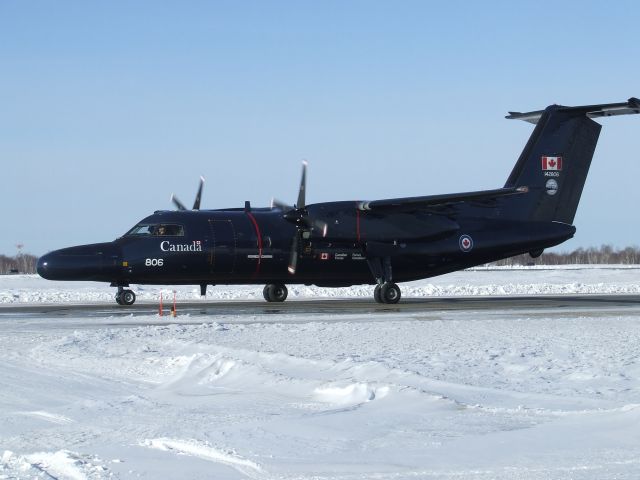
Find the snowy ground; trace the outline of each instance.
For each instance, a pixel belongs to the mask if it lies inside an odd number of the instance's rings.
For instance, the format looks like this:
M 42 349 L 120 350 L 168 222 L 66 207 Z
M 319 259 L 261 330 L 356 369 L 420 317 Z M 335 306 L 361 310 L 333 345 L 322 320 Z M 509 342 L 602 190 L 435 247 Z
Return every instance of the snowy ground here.
M 415 282 L 401 283 L 402 295 L 406 297 L 516 295 L 601 294 L 640 294 L 640 269 L 636 266 L 590 266 L 579 265 L 553 268 L 544 267 L 502 268 L 478 268 Z M 44 280 L 36 275 L 0 275 L 0 304 L 13 303 L 77 303 L 114 302 L 115 289 L 104 283 L 86 282 L 52 282 Z M 289 299 L 372 297 L 373 287 L 367 285 L 344 288 L 324 288 L 289 285 Z M 161 292 L 172 299 L 175 290 L 178 300 L 197 300 L 201 298 L 199 286 L 165 287 L 131 285 L 139 301 L 158 302 Z M 263 300 L 262 286 L 224 286 L 208 287 L 207 300 Z
M 110 318 L 90 318 L 82 330 L 61 329 L 54 318 L 0 318 L 0 478 L 102 479 L 107 478 L 312 479 L 325 480 L 446 478 L 451 479 L 636 479 L 640 477 L 640 304 L 615 310 L 545 313 L 530 310 L 500 311 L 428 311 L 408 314 L 388 312 L 364 315 L 327 316 L 255 315 L 250 324 L 235 315 L 184 319 L 185 323 L 157 326 L 157 316 L 131 316 L 131 326 L 109 327 Z M 582 268 L 555 270 L 472 270 L 403 286 L 404 295 L 471 295 L 551 293 L 640 293 L 640 269 Z M 25 276 L 0 277 L 0 303 L 112 301 L 113 289 L 91 284 L 62 284 Z M 262 289 L 254 287 L 210 288 L 210 298 L 259 298 Z M 339 289 L 338 296 L 370 295 L 370 288 Z M 142 298 L 154 302 L 159 289 L 139 289 Z M 193 299 L 197 292 L 192 288 L 178 288 L 178 297 Z M 312 290 L 292 288 L 291 295 L 303 300 Z M 330 290 L 314 289 L 314 293 L 329 297 Z

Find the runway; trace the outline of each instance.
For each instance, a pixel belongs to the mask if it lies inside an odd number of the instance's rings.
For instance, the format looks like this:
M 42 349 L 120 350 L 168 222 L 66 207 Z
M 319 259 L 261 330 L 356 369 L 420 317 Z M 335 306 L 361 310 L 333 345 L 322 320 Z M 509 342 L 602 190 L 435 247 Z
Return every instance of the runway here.
M 628 314 L 630 310 L 640 310 L 640 295 L 559 295 L 555 296 L 464 297 L 405 298 L 395 305 L 377 304 L 370 298 L 346 299 L 293 300 L 277 304 L 260 301 L 213 301 L 179 302 L 176 307 L 178 317 L 174 320 L 179 321 L 180 316 L 201 317 L 246 317 L 275 315 L 282 316 L 321 315 L 325 314 L 333 317 L 343 315 L 407 314 L 443 312 L 526 312 L 566 313 L 585 312 L 613 312 L 620 311 Z M 74 304 L 22 305 L 18 304 L 0 305 L 0 320 L 8 320 L 12 318 L 85 318 L 158 315 L 158 303 L 139 302 L 131 306 L 120 306 L 114 303 Z M 170 307 L 165 305 L 164 315 L 170 317 Z

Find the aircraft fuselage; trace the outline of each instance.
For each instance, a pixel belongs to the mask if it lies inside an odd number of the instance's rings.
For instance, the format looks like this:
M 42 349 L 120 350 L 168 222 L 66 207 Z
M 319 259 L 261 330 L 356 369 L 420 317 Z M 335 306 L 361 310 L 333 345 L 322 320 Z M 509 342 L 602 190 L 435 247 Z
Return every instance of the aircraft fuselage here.
M 127 234 L 112 242 L 66 248 L 49 253 L 40 259 L 38 271 L 45 278 L 61 280 L 88 280 L 109 282 L 115 285 L 144 284 L 254 284 L 279 283 L 336 286 L 376 283 L 366 257 L 393 257 L 393 278 L 397 281 L 416 280 L 555 245 L 573 236 L 575 227 L 555 222 L 524 222 L 478 217 L 474 208 L 468 208 L 468 218 L 450 219 L 441 215 L 421 214 L 375 214 L 358 210 L 356 202 L 335 202 L 328 204 L 315 204 L 307 207 L 315 216 L 330 221 L 326 238 L 315 234 L 299 239 L 301 245 L 298 269 L 294 275 L 287 271 L 291 239 L 296 233 L 296 227 L 283 218 L 283 212 L 277 209 L 176 211 L 158 211 L 137 224 L 150 226 L 149 232 L 161 225 L 180 228 L 179 234 Z

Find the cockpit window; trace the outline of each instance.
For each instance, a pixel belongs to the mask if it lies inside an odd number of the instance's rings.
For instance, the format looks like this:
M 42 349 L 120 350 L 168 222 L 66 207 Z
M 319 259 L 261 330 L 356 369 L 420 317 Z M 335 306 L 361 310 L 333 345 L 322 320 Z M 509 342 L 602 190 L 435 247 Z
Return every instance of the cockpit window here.
M 158 224 L 156 228 L 153 233 L 154 235 L 163 236 L 184 236 L 184 229 L 182 225 L 170 224 Z
M 154 225 L 144 225 L 140 224 L 142 225 L 137 225 L 130 230 L 126 235 L 127 236 L 135 236 L 150 235 L 152 234 L 155 227 Z
M 132 228 L 126 235 L 127 236 L 184 236 L 184 228 L 182 225 L 172 224 L 139 224 Z

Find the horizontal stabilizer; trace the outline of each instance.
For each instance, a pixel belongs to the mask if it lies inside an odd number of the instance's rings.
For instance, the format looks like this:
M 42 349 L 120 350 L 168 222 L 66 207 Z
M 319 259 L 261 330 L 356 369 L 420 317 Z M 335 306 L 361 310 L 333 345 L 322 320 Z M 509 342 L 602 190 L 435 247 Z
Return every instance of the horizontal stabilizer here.
M 587 117 L 592 118 L 632 114 L 636 114 L 640 113 L 640 99 L 633 97 L 626 102 L 594 105 L 572 107 L 568 107 L 557 105 L 557 111 L 573 112 L 577 114 L 585 114 Z M 526 121 L 533 124 L 537 123 L 545 110 L 522 113 L 518 112 L 511 112 L 504 118 L 511 119 L 518 119 Z
M 500 197 L 522 194 L 528 192 L 528 187 L 520 187 L 516 188 L 505 188 L 490 190 L 460 193 L 400 198 L 361 202 L 357 207 L 363 211 L 406 211 L 453 204 L 468 201 L 490 201 Z

